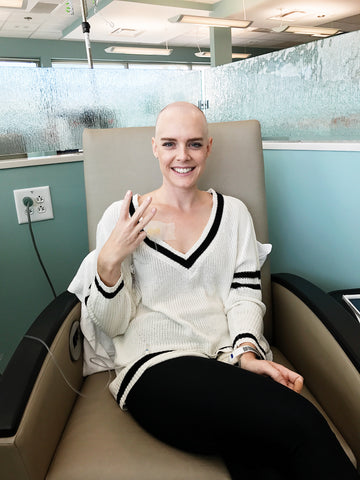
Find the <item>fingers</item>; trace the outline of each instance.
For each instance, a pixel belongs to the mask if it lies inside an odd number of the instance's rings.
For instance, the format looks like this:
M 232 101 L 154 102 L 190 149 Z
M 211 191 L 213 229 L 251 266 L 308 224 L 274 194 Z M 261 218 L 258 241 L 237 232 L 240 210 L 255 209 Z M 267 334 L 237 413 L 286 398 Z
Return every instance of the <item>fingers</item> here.
M 136 226 L 136 232 L 138 233 L 142 232 L 154 216 L 157 210 L 155 209 L 157 208 L 152 208 L 145 216 L 140 218 L 139 221 Z
M 130 190 L 128 190 L 125 195 L 123 199 L 123 201 L 120 212 L 120 218 L 122 218 L 122 220 L 126 220 L 128 218 L 129 214 L 129 210 L 132 197 L 132 191 Z
M 123 223 L 125 221 L 130 223 L 135 234 L 137 236 L 151 220 L 157 211 L 154 207 L 151 211 L 144 215 L 152 201 L 151 196 L 147 197 L 135 211 L 131 218 L 129 220 L 129 213 L 130 205 L 132 198 L 132 193 L 130 189 L 124 196 L 119 218 L 119 222 Z
M 136 249 L 143 241 L 146 237 L 147 235 L 145 231 L 143 230 L 141 230 L 136 236 L 133 241 L 133 249 Z
M 272 365 L 279 373 L 282 377 L 285 383 L 281 382 L 298 393 L 302 390 L 303 386 L 303 377 L 297 373 L 280 364 L 278 364 L 274 362 L 270 362 Z
M 272 378 L 273 380 L 286 386 L 287 386 L 287 383 L 280 371 L 276 369 L 272 362 L 268 361 L 260 360 L 254 358 L 252 359 L 246 359 L 246 361 L 241 360 L 241 367 L 258 374 Z
M 271 362 L 267 362 L 267 368 L 264 369 L 264 374 L 268 376 L 278 383 L 288 387 L 289 386 L 285 376 L 276 368 L 273 366 Z
M 126 194 L 123 202 L 125 218 L 120 214 L 119 222 L 124 223 L 122 224 L 127 225 L 126 229 L 127 229 L 128 238 L 133 245 L 133 249 L 137 248 L 146 237 L 146 233 L 144 229 L 154 216 L 157 210 L 154 208 L 148 209 L 153 199 L 149 196 L 144 199 L 140 206 L 136 209 L 132 216 L 129 219 L 129 212 L 130 204 L 132 197 L 132 192 L 129 190 Z
M 147 237 L 144 228 L 150 221 L 156 213 L 156 209 L 147 210 L 152 200 L 151 197 L 146 198 L 135 212 L 133 216 L 129 218 L 129 210 L 132 197 L 132 192 L 129 190 L 124 197 L 117 222 L 109 237 L 103 246 L 99 254 L 97 265 L 98 272 L 104 283 L 110 286 L 115 284 L 121 273 L 121 265 L 125 258 L 133 252 L 141 243 Z
M 151 203 L 152 199 L 151 197 L 147 197 L 136 210 L 132 217 L 133 221 L 137 224 L 141 218 L 142 219 L 145 212 Z
M 304 381 L 302 376 L 301 378 L 300 374 L 295 380 L 294 385 L 294 390 L 298 393 L 300 393 L 303 387 L 303 383 Z
M 303 378 L 298 374 L 289 369 L 282 365 L 278 364 L 274 362 L 255 359 L 250 360 L 241 361 L 241 367 L 254 372 L 255 373 L 266 376 L 271 378 L 275 381 L 293 390 L 298 393 L 302 390 L 303 384 Z

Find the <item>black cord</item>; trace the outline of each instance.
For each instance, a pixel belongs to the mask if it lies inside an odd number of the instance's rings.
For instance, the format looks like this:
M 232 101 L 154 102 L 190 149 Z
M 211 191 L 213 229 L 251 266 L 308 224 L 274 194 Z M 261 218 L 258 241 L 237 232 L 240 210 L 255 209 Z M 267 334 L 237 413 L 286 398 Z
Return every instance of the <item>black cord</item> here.
M 32 226 L 30 214 L 30 205 L 28 201 L 26 204 L 26 210 L 28 221 L 29 228 L 31 237 L 35 251 L 37 255 L 39 262 L 47 279 L 55 299 L 57 296 L 54 288 L 49 276 L 43 263 L 39 252 L 37 247 L 32 228 Z

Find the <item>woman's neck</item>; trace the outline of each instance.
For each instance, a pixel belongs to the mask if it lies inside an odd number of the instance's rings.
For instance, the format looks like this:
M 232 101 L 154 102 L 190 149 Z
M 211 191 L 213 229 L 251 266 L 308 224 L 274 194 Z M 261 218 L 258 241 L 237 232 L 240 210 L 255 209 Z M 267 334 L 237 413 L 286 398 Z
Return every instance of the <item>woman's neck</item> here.
M 197 204 L 202 203 L 207 195 L 207 192 L 201 191 L 196 187 L 192 189 L 182 189 L 170 188 L 163 184 L 159 189 L 153 192 L 153 199 L 154 203 L 161 204 L 165 204 L 174 208 L 185 211 L 193 208 Z

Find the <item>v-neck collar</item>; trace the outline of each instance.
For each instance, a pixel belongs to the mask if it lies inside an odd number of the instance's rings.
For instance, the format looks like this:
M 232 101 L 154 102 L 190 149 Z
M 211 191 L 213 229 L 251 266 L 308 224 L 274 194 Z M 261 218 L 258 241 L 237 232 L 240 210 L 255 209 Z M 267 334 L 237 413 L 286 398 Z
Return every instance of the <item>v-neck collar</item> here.
M 148 237 L 146 237 L 144 241 L 146 245 L 172 260 L 189 269 L 206 250 L 209 246 L 215 237 L 220 225 L 223 211 L 224 201 L 223 196 L 212 189 L 207 190 L 213 195 L 213 201 L 212 210 L 208 222 L 199 238 L 187 253 L 183 253 L 178 251 L 162 240 L 155 241 Z M 134 214 L 135 210 L 138 206 L 138 194 L 134 195 L 130 204 L 129 212 L 131 216 Z

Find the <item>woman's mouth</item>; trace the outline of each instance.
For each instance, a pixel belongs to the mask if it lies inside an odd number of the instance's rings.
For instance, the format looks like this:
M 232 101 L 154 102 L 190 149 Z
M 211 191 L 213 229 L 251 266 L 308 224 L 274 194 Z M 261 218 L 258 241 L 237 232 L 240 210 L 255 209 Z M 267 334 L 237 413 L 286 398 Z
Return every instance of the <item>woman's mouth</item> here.
M 172 170 L 179 174 L 185 174 L 189 173 L 194 170 L 195 167 L 172 167 Z

